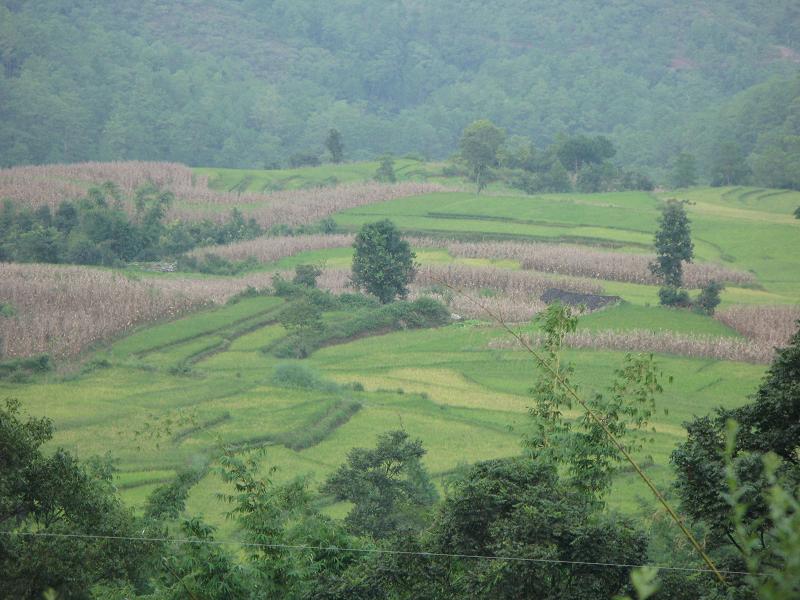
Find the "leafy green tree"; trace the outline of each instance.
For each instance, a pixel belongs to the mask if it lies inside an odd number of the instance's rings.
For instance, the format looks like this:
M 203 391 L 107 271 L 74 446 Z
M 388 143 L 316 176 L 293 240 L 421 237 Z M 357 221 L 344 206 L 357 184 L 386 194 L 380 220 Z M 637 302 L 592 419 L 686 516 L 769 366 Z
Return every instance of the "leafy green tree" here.
M 395 183 L 397 179 L 394 167 L 394 158 L 390 155 L 386 155 L 380 158 L 380 164 L 375 174 L 375 178 L 377 181 Z
M 714 156 L 711 168 L 711 182 L 712 186 L 719 186 L 740 185 L 745 183 L 750 175 L 751 171 L 746 161 L 746 157 L 740 145 L 735 142 L 726 142 L 719 146 Z
M 408 286 L 415 274 L 415 255 L 411 250 L 409 245 L 401 236 L 395 225 L 389 219 L 365 224 L 356 236 L 354 246 L 355 250 L 352 265 L 352 282 L 356 287 L 374 295 L 384 304 L 393 301 L 396 297 L 405 298 L 408 292 Z
M 331 157 L 332 162 L 337 163 L 337 164 L 342 162 L 344 153 L 344 147 L 341 134 L 337 129 L 333 128 L 329 130 L 325 143 L 325 146 Z
M 630 569 L 597 569 L 590 566 L 569 564 L 569 560 L 640 565 L 646 558 L 646 538 L 630 521 L 604 515 L 560 479 L 556 465 L 545 460 L 525 458 L 509 458 L 476 463 L 451 489 L 431 530 L 433 551 L 481 556 L 511 556 L 531 559 L 530 562 L 475 559 L 449 562 L 448 574 L 452 598 L 519 598 L 526 597 L 564 599 L 610 598 L 625 589 Z
M 697 169 L 695 157 L 691 154 L 685 152 L 678 155 L 673 166 L 670 176 L 670 182 L 674 188 L 684 188 L 692 186 L 697 183 Z
M 581 490 L 588 500 L 599 505 L 623 456 L 608 434 L 619 440 L 629 436 L 624 442 L 628 448 L 637 447 L 635 432 L 645 428 L 655 409 L 655 398 L 662 390 L 658 372 L 652 356 L 640 356 L 628 355 L 621 367 L 614 371 L 615 379 L 606 391 L 597 393 L 583 403 L 584 416 L 575 423 L 564 418 L 564 411 L 574 407 L 575 399 L 570 393 L 573 366 L 562 357 L 564 341 L 567 335 L 576 330 L 578 318 L 570 307 L 555 302 L 535 318 L 542 331 L 540 375 L 532 390 L 533 404 L 530 409 L 532 430 L 525 436 L 524 443 L 530 454 L 538 460 L 562 466 L 569 477 L 568 482 L 576 490 Z M 602 419 L 602 425 L 588 415 L 590 411 Z
M 294 284 L 302 285 L 312 289 L 316 287 L 318 277 L 322 274 L 322 270 L 318 265 L 310 264 L 298 264 L 295 268 L 295 274 L 292 280 Z
M 348 454 L 347 463 L 339 467 L 325 482 L 321 492 L 334 496 L 338 500 L 351 502 L 354 506 L 345 518 L 345 523 L 353 533 L 380 539 L 403 530 L 419 528 L 421 521 L 421 513 L 436 500 L 437 495 L 420 460 L 425 453 L 420 440 L 412 440 L 405 431 L 397 430 L 378 435 L 378 444 L 374 449 L 354 448 Z
M 604 136 L 598 136 L 593 138 L 583 135 L 564 138 L 557 143 L 556 153 L 562 165 L 572 173 L 575 178 L 583 166 L 593 164 L 600 164 L 614 156 L 616 152 L 612 142 Z
M 669 199 L 662 207 L 662 213 L 659 219 L 659 228 L 655 236 L 656 260 L 651 266 L 652 273 L 661 278 L 666 287 L 678 289 L 683 285 L 683 262 L 691 262 L 693 255 L 693 244 L 691 238 L 690 222 L 684 208 L 684 202 Z
M 492 169 L 498 166 L 498 152 L 505 138 L 505 132 L 487 120 L 480 120 L 472 123 L 464 130 L 459 143 L 461 157 L 468 166 L 471 179 L 475 182 L 477 194 L 483 190 L 487 183 Z
M 709 539 L 716 547 L 727 546 L 744 551 L 737 540 L 731 505 L 726 494 L 728 473 L 731 469 L 742 490 L 737 501 L 748 508 L 739 520 L 759 538 L 758 552 L 768 551 L 772 538 L 765 533 L 771 528 L 766 492 L 770 485 L 770 479 L 764 469 L 763 457 L 771 452 L 777 458 L 775 473 L 784 489 L 797 494 L 800 484 L 800 332 L 797 331 L 786 347 L 778 351 L 751 403 L 735 409 L 718 409 L 713 415 L 696 418 L 685 424 L 688 439 L 673 451 L 671 460 L 677 472 L 675 487 L 685 513 L 709 527 Z M 732 443 L 729 468 L 725 463 L 726 432 L 729 419 L 738 423 L 738 431 Z
M 84 535 L 148 537 L 141 535 L 143 528 L 123 506 L 115 494 L 111 479 L 112 473 L 107 461 L 80 462 L 67 451 L 58 448 L 51 454 L 44 454 L 41 447 L 53 437 L 53 424 L 46 418 L 21 418 L 18 401 L 7 400 L 0 408 L 0 543 L 0 596 L 5 598 L 40 599 L 44 591 L 51 588 L 63 598 L 89 598 L 92 586 L 102 582 L 126 581 L 142 589 L 152 564 L 151 557 L 157 545 L 151 542 L 122 542 L 114 539 L 71 537 Z

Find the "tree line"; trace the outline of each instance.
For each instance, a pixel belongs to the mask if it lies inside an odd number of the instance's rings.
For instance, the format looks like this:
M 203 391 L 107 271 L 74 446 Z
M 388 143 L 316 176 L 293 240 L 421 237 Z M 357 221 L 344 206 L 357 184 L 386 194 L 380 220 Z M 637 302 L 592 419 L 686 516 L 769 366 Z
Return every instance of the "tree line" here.
M 254 168 L 285 166 L 291 157 L 320 156 L 329 129 L 338 128 L 353 160 L 413 152 L 440 160 L 456 151 L 460 134 L 470 122 L 485 117 L 545 149 L 562 133 L 607 136 L 618 149 L 618 161 L 664 184 L 679 153 L 693 153 L 700 181 L 714 181 L 714 161 L 733 142 L 753 173 L 749 180 L 758 185 L 797 188 L 797 45 L 798 13 L 792 0 L 776 0 L 757 7 L 730 0 L 713 0 L 700 7 L 688 1 L 643 6 L 632 0 L 597 6 L 589 12 L 581 1 L 515 0 L 494 8 L 473 0 L 415 4 L 298 0 L 292 4 L 231 0 L 206 0 L 199 11 L 184 3 L 139 2 L 135 9 L 120 0 L 93 5 L 82 0 L 20 2 L 8 0 L 0 5 L 0 165 L 135 159 L 176 161 L 191 165 Z

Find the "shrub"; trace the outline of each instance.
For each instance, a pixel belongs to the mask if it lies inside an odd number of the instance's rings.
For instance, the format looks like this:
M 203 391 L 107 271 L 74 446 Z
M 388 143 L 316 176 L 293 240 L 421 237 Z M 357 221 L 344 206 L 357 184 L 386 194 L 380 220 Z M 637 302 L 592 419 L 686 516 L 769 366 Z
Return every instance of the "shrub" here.
M 321 332 L 324 328 L 319 307 L 305 298 L 301 298 L 287 305 L 281 312 L 278 317 L 280 323 L 291 335 L 305 335 L 317 332 Z
M 337 299 L 334 295 L 327 291 L 312 288 L 285 280 L 281 275 L 276 273 L 272 278 L 272 284 L 275 295 L 288 299 L 295 300 L 304 299 L 313 304 L 321 310 L 332 310 L 338 307 L 338 303 Z
M 176 265 L 178 270 L 183 271 L 191 271 L 209 274 L 226 276 L 239 274 L 245 271 L 250 270 L 258 265 L 258 261 L 252 257 L 248 257 L 240 261 L 232 261 L 212 253 L 206 253 L 200 260 L 195 256 L 183 256 L 178 259 Z
M 379 306 L 379 302 L 375 298 L 361 294 L 343 293 L 338 296 L 338 300 L 341 307 L 346 309 L 351 308 L 376 308 Z
M 396 180 L 396 175 L 394 167 L 394 160 L 392 156 L 387 155 L 380 158 L 380 165 L 376 172 L 374 177 L 377 181 L 394 183 Z
M 321 164 L 321 158 L 317 153 L 310 151 L 308 152 L 299 152 L 294 154 L 289 157 L 289 165 L 294 168 L 306 166 L 317 166 Z
M 720 294 L 724 287 L 723 285 L 715 281 L 711 281 L 704 287 L 692 305 L 695 311 L 701 314 L 708 315 L 713 315 L 717 306 L 721 303 Z
M 416 328 L 429 327 L 441 325 L 448 323 L 450 318 L 450 312 L 445 306 L 435 300 L 426 297 L 422 297 L 412 302 L 404 303 L 396 303 L 387 307 L 386 310 L 394 319 L 396 324 L 404 328 Z
M 311 264 L 298 264 L 295 268 L 295 275 L 292 281 L 294 284 L 301 285 L 311 288 L 316 288 L 317 278 L 321 275 L 322 270 L 319 266 Z
M 389 331 L 399 329 L 431 327 L 449 323 L 450 317 L 448 309 L 438 302 L 429 298 L 421 298 L 412 302 L 398 302 L 373 308 L 362 308 L 351 312 L 349 316 L 327 324 L 324 328 L 316 331 L 308 330 L 301 331 L 279 341 L 264 350 L 280 358 L 305 358 L 312 352 L 325 344 L 344 341 L 370 332 Z
M 691 304 L 688 291 L 668 286 L 664 286 L 659 289 L 659 296 L 660 304 L 664 306 L 687 307 Z
M 332 392 L 338 390 L 339 386 L 333 382 L 327 381 L 316 371 L 305 364 L 291 363 L 283 363 L 275 366 L 272 377 L 272 384 L 282 387 Z
M 26 381 L 29 376 L 46 372 L 52 370 L 53 364 L 48 354 L 41 355 L 29 358 L 13 359 L 0 362 L 0 380 L 7 379 L 16 382 Z

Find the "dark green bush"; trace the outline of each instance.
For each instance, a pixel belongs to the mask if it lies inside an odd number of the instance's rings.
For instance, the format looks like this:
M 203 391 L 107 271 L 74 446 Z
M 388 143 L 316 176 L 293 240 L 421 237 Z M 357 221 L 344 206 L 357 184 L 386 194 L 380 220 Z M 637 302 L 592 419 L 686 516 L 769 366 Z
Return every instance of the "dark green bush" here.
M 277 296 L 292 300 L 304 299 L 318 307 L 321 310 L 334 310 L 339 308 L 337 297 L 329 292 L 288 281 L 276 273 L 272 278 L 273 293 Z
M 206 253 L 201 259 L 191 256 L 183 256 L 179 257 L 176 263 L 178 270 L 183 271 L 191 271 L 216 275 L 236 275 L 246 271 L 254 269 L 258 266 L 258 262 L 253 256 L 240 261 L 231 261 L 212 253 Z
M 292 283 L 312 288 L 316 288 L 317 278 L 321 275 L 322 270 L 319 266 L 311 264 L 298 264 L 295 268 L 295 275 L 292 281 Z
M 720 293 L 724 289 L 724 285 L 714 281 L 710 281 L 707 285 L 703 287 L 699 295 L 692 304 L 694 310 L 700 314 L 709 315 L 713 315 L 716 308 L 721 302 Z
M 359 293 L 355 294 L 351 293 L 343 293 L 338 296 L 338 301 L 342 309 L 359 308 L 378 308 L 380 305 L 376 298 Z
M 688 291 L 672 287 L 666 286 L 659 289 L 659 296 L 660 304 L 664 306 L 687 307 L 691 305 Z
M 317 332 L 307 331 L 299 332 L 279 341 L 265 350 L 280 358 L 305 358 L 313 351 L 327 344 L 342 342 L 364 334 L 412 328 L 434 327 L 448 323 L 450 318 L 448 309 L 435 300 L 428 298 L 421 298 L 411 302 L 396 302 L 375 308 L 367 307 L 355 309 L 346 317 L 325 324 L 323 329 Z
M 0 379 L 9 379 L 15 381 L 24 381 L 31 375 L 43 373 L 52 370 L 53 363 L 50 357 L 46 353 L 35 357 L 11 359 L 0 362 Z
M 272 377 L 272 384 L 282 387 L 333 392 L 338 390 L 339 386 L 333 382 L 327 381 L 316 371 L 305 364 L 291 363 L 284 363 L 275 366 Z

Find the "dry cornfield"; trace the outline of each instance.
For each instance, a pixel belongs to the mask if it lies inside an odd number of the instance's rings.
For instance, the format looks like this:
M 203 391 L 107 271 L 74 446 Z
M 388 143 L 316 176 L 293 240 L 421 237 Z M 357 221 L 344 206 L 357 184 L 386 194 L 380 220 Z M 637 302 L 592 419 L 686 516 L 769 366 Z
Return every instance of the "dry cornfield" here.
M 311 224 L 342 210 L 413 196 L 448 190 L 439 184 L 419 182 L 405 182 L 389 184 L 371 182 L 367 183 L 346 184 L 337 186 L 275 192 L 269 194 L 218 192 L 211 190 L 175 190 L 180 201 L 170 208 L 167 218 L 191 221 L 207 219 L 222 221 L 228 218 L 227 208 L 240 207 L 245 216 L 254 218 L 261 226 L 266 228 L 276 225 L 298 226 Z
M 167 219 L 174 220 L 195 221 L 205 219 L 220 221 L 227 219 L 230 210 L 238 207 L 249 217 L 253 217 L 263 227 L 281 224 L 292 226 L 308 225 L 341 210 L 400 198 L 446 190 L 442 185 L 422 182 L 403 182 L 391 184 L 372 182 L 266 193 L 246 192 L 225 192 L 213 190 L 208 186 L 208 177 L 196 174 L 188 167 L 175 163 L 129 161 L 101 163 L 97 162 L 59 165 L 16 167 L 0 170 L 0 198 L 9 198 L 31 208 L 47 205 L 54 209 L 63 200 L 81 198 L 89 186 L 112 181 L 128 198 L 139 185 L 153 183 L 175 194 L 177 201 L 169 209 Z M 122 204 L 130 212 L 134 211 L 134 204 L 128 200 Z
M 78 267 L 0 263 L 0 302 L 11 304 L 16 314 L 0 318 L 0 355 L 10 357 L 27 356 L 40 353 L 48 353 L 58 357 L 73 356 L 92 344 L 124 332 L 139 324 L 159 319 L 173 318 L 204 303 L 200 297 L 162 291 L 153 286 L 106 271 Z
M 207 188 L 207 178 L 196 176 L 190 168 L 178 163 L 127 161 L 123 162 L 95 162 L 14 167 L 0 170 L 0 198 L 9 198 L 31 208 L 47 205 L 54 209 L 63 200 L 79 198 L 85 194 L 88 187 L 110 181 L 116 184 L 124 194 L 129 195 L 142 184 L 153 183 L 165 189 L 182 189 Z
M 272 273 L 258 273 L 236 278 L 156 278 L 146 281 L 135 280 L 112 272 L 85 267 L 32 264 L 0 263 L 0 303 L 9 303 L 16 313 L 10 317 L 0 317 L 0 357 L 17 357 L 45 353 L 58 357 L 76 356 L 93 344 L 117 337 L 137 326 L 155 321 L 172 319 L 204 306 L 222 303 L 248 287 L 268 288 L 271 284 Z
M 251 240 L 224 245 L 209 246 L 196 249 L 189 254 L 198 257 L 211 253 L 228 260 L 239 261 L 252 257 L 261 262 L 269 263 L 307 251 L 352 246 L 355 236 L 350 234 L 334 234 L 330 235 L 316 234 L 310 235 L 271 237 L 262 237 Z
M 602 287 L 595 282 L 577 279 L 553 277 L 548 275 L 522 271 L 515 271 L 492 267 L 477 267 L 455 264 L 448 265 L 425 265 L 419 268 L 414 283 L 420 286 L 448 285 L 458 289 L 475 290 L 488 289 L 507 294 L 523 294 L 539 298 L 547 288 L 558 288 L 573 292 L 603 294 Z
M 800 306 L 794 305 L 777 306 L 761 305 L 736 305 L 716 311 L 715 318 L 748 338 L 768 346 L 783 346 L 798 329 L 798 320 L 800 320 Z
M 771 362 L 774 352 L 773 346 L 760 341 L 730 337 L 685 334 L 668 331 L 634 330 L 625 331 L 609 330 L 593 331 L 585 330 L 569 333 L 565 336 L 565 345 L 572 348 L 585 349 L 663 353 L 690 357 L 709 358 L 762 364 Z M 499 338 L 489 342 L 489 347 L 497 349 L 521 349 L 519 342 L 511 338 Z M 526 342 L 535 347 L 541 344 L 542 338 L 538 335 L 523 335 Z
M 449 240 L 419 238 L 412 241 L 417 246 L 445 248 L 453 257 L 504 259 L 517 260 L 524 269 L 582 277 L 646 284 L 657 284 L 658 280 L 650 272 L 649 265 L 655 257 L 650 255 L 602 251 L 580 246 L 561 244 L 529 243 L 508 241 L 464 242 Z M 751 273 L 735 270 L 715 263 L 691 263 L 684 265 L 684 279 L 687 287 L 698 288 L 713 280 L 741 285 L 753 284 L 757 281 Z

